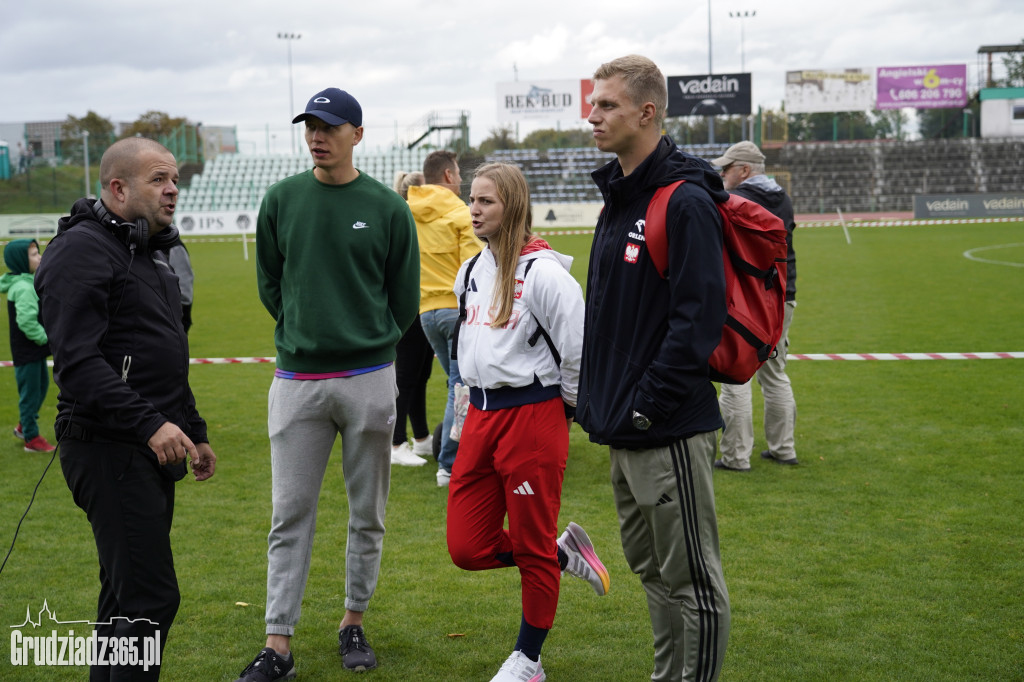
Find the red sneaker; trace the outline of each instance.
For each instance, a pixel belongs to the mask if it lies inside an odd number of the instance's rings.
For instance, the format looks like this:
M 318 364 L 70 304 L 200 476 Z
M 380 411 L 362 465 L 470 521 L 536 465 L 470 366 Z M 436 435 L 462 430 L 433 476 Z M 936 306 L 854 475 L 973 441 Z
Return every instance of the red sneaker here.
M 55 450 L 55 446 L 52 445 L 40 435 L 37 435 L 36 437 L 26 441 L 24 448 L 25 452 L 51 452 Z
M 21 423 L 18 423 L 17 427 L 13 430 L 13 434 L 17 439 L 26 440 L 23 432 Z

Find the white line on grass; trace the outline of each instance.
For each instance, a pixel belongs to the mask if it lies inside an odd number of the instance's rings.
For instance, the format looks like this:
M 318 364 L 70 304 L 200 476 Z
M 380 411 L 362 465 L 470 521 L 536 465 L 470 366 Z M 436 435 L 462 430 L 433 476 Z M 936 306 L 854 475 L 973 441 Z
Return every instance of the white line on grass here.
M 1024 247 L 1024 243 L 1007 244 L 979 247 L 965 251 L 962 255 L 966 258 L 979 262 L 990 264 L 1005 265 L 1015 267 L 1024 267 L 1024 263 L 1020 262 L 994 260 L 992 259 L 981 258 L 974 255 L 977 252 L 1017 247 Z

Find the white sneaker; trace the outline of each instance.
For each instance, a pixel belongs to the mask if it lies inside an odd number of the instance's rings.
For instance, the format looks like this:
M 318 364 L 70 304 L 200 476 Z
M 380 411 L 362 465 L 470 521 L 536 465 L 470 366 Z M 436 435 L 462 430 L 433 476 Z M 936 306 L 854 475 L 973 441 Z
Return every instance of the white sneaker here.
M 407 442 L 400 445 L 392 447 L 391 456 L 391 464 L 405 466 L 421 466 L 426 464 L 426 460 L 414 454 Z
M 436 475 L 437 487 L 448 487 L 450 482 L 451 473 L 440 467 L 437 471 Z
M 412 449 L 413 454 L 428 457 L 433 457 L 433 445 L 432 438 L 428 437 L 421 441 L 416 441 L 414 438 Z
M 490 682 L 545 682 L 546 677 L 539 658 L 536 662 L 532 661 L 520 651 L 514 651 L 503 664 L 497 674 L 492 678 Z
M 571 521 L 566 530 L 557 541 L 558 546 L 568 555 L 568 561 L 565 572 L 589 582 L 599 596 L 607 595 L 610 585 L 610 578 L 606 568 L 597 556 L 591 541 L 583 528 Z

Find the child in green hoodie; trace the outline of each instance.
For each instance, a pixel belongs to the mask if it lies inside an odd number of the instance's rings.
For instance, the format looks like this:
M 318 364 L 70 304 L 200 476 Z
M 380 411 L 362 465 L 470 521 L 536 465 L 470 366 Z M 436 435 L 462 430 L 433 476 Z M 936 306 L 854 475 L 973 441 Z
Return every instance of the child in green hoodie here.
M 34 274 L 41 260 L 38 243 L 32 239 L 18 239 L 10 242 L 4 250 L 4 263 L 10 271 L 0 276 L 0 293 L 7 294 L 11 350 L 19 396 L 20 422 L 13 432 L 16 437 L 25 441 L 23 449 L 27 452 L 51 452 L 56 448 L 40 435 L 37 422 L 39 410 L 47 394 L 49 379 L 46 359 L 50 354 L 47 335 L 39 320 L 39 298 L 34 287 Z

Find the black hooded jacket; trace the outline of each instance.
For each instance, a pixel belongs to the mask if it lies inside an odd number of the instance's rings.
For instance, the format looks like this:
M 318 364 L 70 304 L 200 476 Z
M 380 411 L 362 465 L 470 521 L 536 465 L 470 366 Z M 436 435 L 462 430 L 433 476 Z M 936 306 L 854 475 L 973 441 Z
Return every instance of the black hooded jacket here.
M 43 322 L 49 336 L 54 358 L 54 379 L 59 388 L 57 426 L 58 438 L 72 423 L 94 438 L 145 445 L 164 422 L 171 421 L 195 442 L 208 442 L 205 423 L 199 415 L 188 383 L 189 347 L 181 322 L 182 311 L 177 279 L 158 250 L 178 235 L 172 226 L 151 237 L 146 248 L 132 248 L 97 220 L 91 199 L 79 199 L 72 207 L 71 215 L 59 219 L 57 236 L 50 242 L 34 282 L 40 297 Z
M 627 177 L 616 159 L 592 174 L 606 201 L 595 232 L 588 273 L 585 330 L 577 419 L 593 441 L 618 448 L 645 449 L 665 446 L 687 436 L 723 428 L 716 392 L 709 378 L 708 360 L 720 340 L 726 312 L 721 219 L 715 203 L 728 200 L 719 175 L 704 160 L 681 152 L 667 136 L 663 136 L 654 152 Z M 657 188 L 682 179 L 687 180 L 672 195 L 666 215 L 669 279 L 660 277 L 646 250 L 643 232 L 646 209 Z M 637 430 L 631 421 L 634 409 L 653 421 L 648 431 Z

